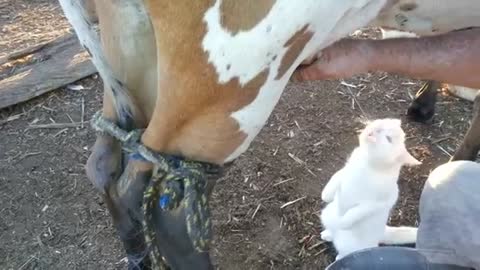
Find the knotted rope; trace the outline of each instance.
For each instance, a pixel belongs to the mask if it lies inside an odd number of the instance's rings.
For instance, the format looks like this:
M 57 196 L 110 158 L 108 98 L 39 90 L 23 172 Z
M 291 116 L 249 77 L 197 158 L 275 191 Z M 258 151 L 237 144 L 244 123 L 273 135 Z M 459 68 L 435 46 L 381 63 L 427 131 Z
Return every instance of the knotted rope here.
M 155 153 L 142 144 L 140 140 L 143 130 L 135 130 L 128 132 L 118 127 L 115 123 L 104 118 L 100 110 L 92 117 L 91 126 L 98 132 L 110 135 L 121 142 L 123 151 L 138 154 L 145 160 L 152 163 L 154 167 L 151 180 L 144 192 L 142 208 L 144 216 L 142 223 L 145 240 L 150 249 L 150 257 L 153 269 L 163 269 L 167 267 L 164 261 L 158 261 L 163 256 L 155 243 L 156 235 L 154 216 L 155 210 L 159 208 L 164 211 L 169 211 L 181 207 L 185 210 L 187 231 L 193 246 L 198 252 L 208 251 L 212 235 L 211 228 L 210 214 L 206 192 L 207 175 L 218 173 L 220 167 L 216 165 L 194 161 L 189 161 L 173 156 Z

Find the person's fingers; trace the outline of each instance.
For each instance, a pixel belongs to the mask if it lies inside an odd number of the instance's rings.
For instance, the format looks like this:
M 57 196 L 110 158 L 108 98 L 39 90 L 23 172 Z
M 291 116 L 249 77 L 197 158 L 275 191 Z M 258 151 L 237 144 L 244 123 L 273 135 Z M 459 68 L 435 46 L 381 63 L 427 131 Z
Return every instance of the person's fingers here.
M 302 61 L 300 65 L 302 66 L 306 65 L 310 65 L 320 57 L 321 53 L 316 53 L 314 54 Z
M 335 79 L 339 79 L 344 71 L 346 76 L 348 76 L 348 62 L 351 62 L 345 57 L 352 53 L 352 48 L 356 43 L 349 40 L 342 40 L 326 48 L 303 61 L 301 65 L 297 68 L 292 77 L 291 80 L 296 82 L 301 81 L 320 80 Z
M 331 79 L 328 75 L 327 77 L 322 70 L 320 65 L 318 65 L 317 61 L 316 61 L 309 65 L 300 66 L 293 74 L 291 80 L 295 82 L 308 81 L 314 80 Z
M 292 81 L 328 80 L 347 78 L 357 74 L 368 72 L 369 68 L 370 56 L 375 54 L 370 47 L 370 43 L 367 41 L 346 39 L 348 40 L 342 40 L 324 49 L 313 58 L 309 57 L 305 62 L 310 64 L 299 66 L 292 76 Z

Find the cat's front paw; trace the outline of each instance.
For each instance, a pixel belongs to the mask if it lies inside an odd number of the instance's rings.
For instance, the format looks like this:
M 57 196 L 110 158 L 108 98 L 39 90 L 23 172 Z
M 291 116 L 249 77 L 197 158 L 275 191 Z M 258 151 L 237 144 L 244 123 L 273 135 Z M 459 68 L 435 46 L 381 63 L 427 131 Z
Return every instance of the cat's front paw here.
M 321 197 L 322 201 L 326 203 L 331 203 L 333 201 L 334 197 L 334 195 L 328 192 L 324 192 L 326 191 L 322 192 Z
M 333 235 L 331 231 L 329 230 L 325 230 L 321 232 L 321 239 L 328 242 L 332 242 L 333 240 Z

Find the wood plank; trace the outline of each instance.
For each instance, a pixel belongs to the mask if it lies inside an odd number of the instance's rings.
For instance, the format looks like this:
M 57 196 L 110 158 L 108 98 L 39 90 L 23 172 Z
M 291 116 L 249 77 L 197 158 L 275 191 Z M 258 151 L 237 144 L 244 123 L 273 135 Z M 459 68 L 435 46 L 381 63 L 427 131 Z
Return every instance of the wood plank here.
M 0 66 L 1 66 L 7 63 L 18 59 L 23 58 L 40 50 L 52 42 L 44 42 L 39 44 L 16 51 L 10 54 L 3 57 L 0 57 Z
M 28 63 L 14 64 L 10 70 L 11 74 L 7 77 L 0 80 L 0 109 L 25 101 L 89 76 L 97 72 L 95 67 L 91 62 L 88 54 L 79 43 L 78 40 L 74 34 L 68 34 L 47 44 L 42 44 L 38 46 L 34 46 L 32 50 L 27 49 L 24 53 L 15 53 L 5 59 L 13 61 L 17 61 L 19 57 L 30 57 L 34 59 L 33 61 L 25 61 Z M 10 64 L 4 59 L 6 64 Z

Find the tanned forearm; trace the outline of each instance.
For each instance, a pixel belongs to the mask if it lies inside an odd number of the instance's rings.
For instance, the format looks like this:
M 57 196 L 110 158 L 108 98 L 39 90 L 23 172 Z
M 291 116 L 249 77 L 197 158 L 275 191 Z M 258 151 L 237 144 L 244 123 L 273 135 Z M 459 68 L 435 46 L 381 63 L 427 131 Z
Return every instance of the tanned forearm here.
M 291 79 L 298 81 L 313 80 L 340 79 L 372 71 L 382 71 L 400 74 L 420 79 L 432 80 L 474 88 L 480 88 L 480 29 L 469 29 L 431 37 L 411 38 L 401 38 L 381 40 L 360 40 L 344 39 L 319 52 L 317 56 L 312 63 L 299 67 Z
M 396 73 L 421 79 L 426 79 L 433 80 L 475 88 L 480 88 L 480 29 L 471 29 L 469 30 L 459 31 L 437 36 L 418 38 L 405 38 L 371 41 L 369 68 L 370 71 L 382 71 Z

